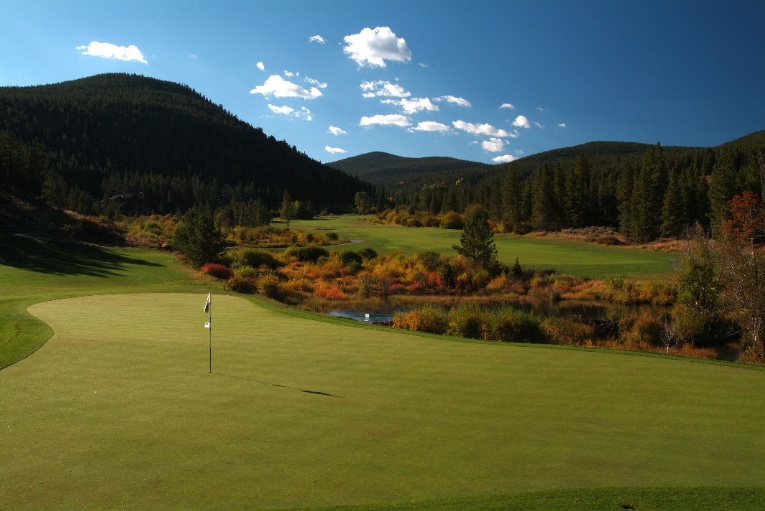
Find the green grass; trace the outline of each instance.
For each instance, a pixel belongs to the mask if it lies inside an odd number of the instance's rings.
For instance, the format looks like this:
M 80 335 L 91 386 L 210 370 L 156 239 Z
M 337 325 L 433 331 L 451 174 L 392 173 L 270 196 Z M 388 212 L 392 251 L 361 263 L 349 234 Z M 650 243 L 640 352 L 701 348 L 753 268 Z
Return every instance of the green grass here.
M 629 277 L 666 274 L 672 271 L 677 257 L 671 254 L 625 247 L 610 247 L 563 239 L 545 239 L 498 234 L 494 237 L 500 261 L 511 265 L 517 257 L 524 268 L 553 269 L 559 272 L 584 277 L 601 278 L 614 276 Z M 335 232 L 343 237 L 354 240 L 364 240 L 361 244 L 347 245 L 341 249 L 352 250 L 370 247 L 381 253 L 399 250 L 410 253 L 428 250 L 450 255 L 457 255 L 452 245 L 459 243 L 461 231 L 432 228 L 407 228 L 395 225 L 374 224 L 352 215 L 307 221 L 292 221 L 292 227 L 315 232 Z
M 0 260 L 0 358 L 15 345 L 36 353 L 0 370 L 0 503 L 7 509 L 334 509 L 351 511 L 517 509 L 619 510 L 628 505 L 641 510 L 683 510 L 760 509 L 765 501 L 765 371 L 735 365 L 612 351 L 468 342 L 386 329 L 286 309 L 259 298 L 213 294 L 213 373 L 208 373 L 209 339 L 202 310 L 209 285 L 165 254 L 141 250 L 107 249 L 4 237 Z

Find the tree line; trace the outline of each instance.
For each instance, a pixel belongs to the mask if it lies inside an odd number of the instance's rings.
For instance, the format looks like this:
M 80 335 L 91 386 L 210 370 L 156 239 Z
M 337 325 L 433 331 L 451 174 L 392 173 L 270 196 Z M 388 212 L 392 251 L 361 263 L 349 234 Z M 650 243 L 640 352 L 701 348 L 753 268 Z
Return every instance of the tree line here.
M 588 156 L 583 150 L 577 156 L 563 155 L 548 159 L 536 159 L 538 166 L 532 167 L 521 159 L 508 165 L 503 170 L 483 175 L 477 174 L 446 184 L 441 183 L 428 185 L 392 196 L 379 195 L 374 203 L 378 207 L 403 207 L 436 215 L 452 211 L 463 213 L 473 204 L 481 204 L 504 232 L 524 233 L 533 230 L 554 231 L 563 229 L 602 226 L 615 228 L 633 242 L 646 242 L 662 237 L 678 237 L 695 224 L 708 228 L 719 224 L 729 216 L 729 201 L 746 190 L 761 193 L 765 184 L 763 157 L 765 153 L 765 132 L 761 132 L 751 141 L 712 148 L 665 148 L 660 145 L 646 146 L 640 154 L 633 151 L 626 155 L 615 152 Z

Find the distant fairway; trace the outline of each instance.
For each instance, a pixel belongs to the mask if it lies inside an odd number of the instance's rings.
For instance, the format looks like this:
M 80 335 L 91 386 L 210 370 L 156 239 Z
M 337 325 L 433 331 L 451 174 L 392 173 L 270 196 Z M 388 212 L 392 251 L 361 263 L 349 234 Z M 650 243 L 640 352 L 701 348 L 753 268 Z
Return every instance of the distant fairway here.
M 208 374 L 208 331 L 204 329 L 204 294 L 148 294 L 94 296 L 48 301 L 30 307 L 31 312 L 51 326 L 56 335 L 33 355 L 0 371 L 0 503 L 10 509 L 254 509 L 450 499 L 528 491 L 585 488 L 579 492 L 561 494 L 567 509 L 621 509 L 615 495 L 641 495 L 641 490 L 589 492 L 601 487 L 762 487 L 765 464 L 765 371 L 688 360 L 612 352 L 460 342 L 310 318 L 240 297 L 213 295 L 213 374 Z M 433 509 L 476 509 L 474 501 L 461 501 Z M 574 505 L 579 499 L 603 499 L 603 506 Z M 724 502 L 738 508 L 725 492 Z
M 673 254 L 623 247 L 610 247 L 563 239 L 550 239 L 498 234 L 494 236 L 499 258 L 503 263 L 512 264 L 517 257 L 524 268 L 553 269 L 562 273 L 585 277 L 600 278 L 614 276 L 628 277 L 657 275 L 671 272 L 677 257 Z M 457 255 L 452 245 L 459 242 L 461 231 L 432 228 L 408 228 L 395 225 L 381 225 L 362 220 L 352 214 L 309 221 L 292 221 L 291 226 L 305 230 L 317 232 L 334 232 L 351 240 L 363 240 L 361 244 L 343 247 L 349 250 L 370 247 L 382 253 L 398 250 L 410 253 L 428 250 L 450 255 Z

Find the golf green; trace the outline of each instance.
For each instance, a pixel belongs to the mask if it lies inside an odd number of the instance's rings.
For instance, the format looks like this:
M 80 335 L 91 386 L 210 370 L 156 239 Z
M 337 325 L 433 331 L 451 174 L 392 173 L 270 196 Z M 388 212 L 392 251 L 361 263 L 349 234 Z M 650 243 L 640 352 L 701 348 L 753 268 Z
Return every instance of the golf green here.
M 0 372 L 0 503 L 10 509 L 255 509 L 414 501 L 569 488 L 640 487 L 760 487 L 765 468 L 765 371 L 682 359 L 601 351 L 454 341 L 389 330 L 313 320 L 306 316 L 261 306 L 258 299 L 213 294 L 211 330 L 205 329 L 204 294 L 155 293 L 79 297 L 45 302 L 30 306 L 30 312 L 52 327 L 55 335 L 35 353 Z M 209 333 L 212 337 L 212 369 L 209 373 Z

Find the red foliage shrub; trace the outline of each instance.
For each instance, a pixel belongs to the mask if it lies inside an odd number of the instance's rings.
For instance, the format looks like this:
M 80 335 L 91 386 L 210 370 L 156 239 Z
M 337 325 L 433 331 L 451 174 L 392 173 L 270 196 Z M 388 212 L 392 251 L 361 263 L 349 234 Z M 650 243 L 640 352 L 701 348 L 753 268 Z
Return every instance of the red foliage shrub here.
M 233 272 L 231 268 L 222 264 L 216 263 L 205 263 L 201 269 L 202 273 L 207 274 L 219 279 L 226 280 L 232 276 Z

